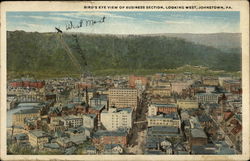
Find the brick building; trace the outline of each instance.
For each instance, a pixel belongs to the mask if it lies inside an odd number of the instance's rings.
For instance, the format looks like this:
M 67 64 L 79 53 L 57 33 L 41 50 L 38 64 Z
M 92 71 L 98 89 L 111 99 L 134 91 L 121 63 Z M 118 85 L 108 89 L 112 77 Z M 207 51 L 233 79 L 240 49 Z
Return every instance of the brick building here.
M 148 108 L 148 116 L 158 115 L 156 114 L 161 113 L 168 114 L 173 112 L 177 112 L 177 105 L 175 104 L 151 104 Z
M 201 145 L 200 146 L 208 144 L 207 143 L 207 136 L 204 131 L 203 129 L 192 128 L 190 132 L 189 142 L 191 147 L 195 145 L 199 145 L 197 146 Z
M 147 78 L 142 76 L 136 76 L 133 75 L 129 76 L 129 85 L 130 87 L 135 88 L 137 85 L 142 86 L 146 86 L 148 82 Z
M 92 142 L 97 145 L 112 144 L 119 144 L 125 146 L 126 146 L 128 141 L 127 138 L 127 133 L 124 131 L 111 131 L 113 132 L 106 131 L 102 131 L 100 130 L 93 134 Z

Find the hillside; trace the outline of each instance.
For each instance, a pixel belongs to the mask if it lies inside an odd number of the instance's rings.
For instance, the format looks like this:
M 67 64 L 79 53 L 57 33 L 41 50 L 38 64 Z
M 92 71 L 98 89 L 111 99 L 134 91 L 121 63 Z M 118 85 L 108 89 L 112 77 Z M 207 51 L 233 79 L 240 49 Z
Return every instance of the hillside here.
M 174 37 L 183 39 L 188 41 L 193 42 L 196 44 L 204 45 L 220 49 L 220 50 L 229 52 L 232 51 L 240 51 L 241 47 L 241 34 L 239 33 L 222 33 L 204 34 L 200 34 L 182 33 L 169 33 L 165 34 L 160 34 L 163 36 L 170 37 Z M 157 35 L 151 35 L 154 36 L 159 36 Z
M 241 68 L 241 59 L 240 50 L 235 50 L 227 47 L 228 51 L 213 47 L 195 43 L 184 39 L 166 36 L 154 35 L 145 35 L 141 36 L 135 35 L 123 36 L 109 35 L 73 34 L 63 34 L 63 38 L 68 46 L 76 57 L 83 68 L 85 63 L 87 63 L 87 68 L 92 72 L 111 69 L 124 70 L 132 72 L 136 70 L 152 70 L 171 69 L 182 66 L 187 64 L 192 65 L 199 65 L 208 67 L 212 69 L 230 71 L 239 71 Z M 16 31 L 12 32 L 7 32 L 7 68 L 8 72 L 46 73 L 48 74 L 52 72 L 57 74 L 70 73 L 79 73 L 67 54 L 61 43 L 59 34 L 53 33 L 30 33 L 22 31 Z

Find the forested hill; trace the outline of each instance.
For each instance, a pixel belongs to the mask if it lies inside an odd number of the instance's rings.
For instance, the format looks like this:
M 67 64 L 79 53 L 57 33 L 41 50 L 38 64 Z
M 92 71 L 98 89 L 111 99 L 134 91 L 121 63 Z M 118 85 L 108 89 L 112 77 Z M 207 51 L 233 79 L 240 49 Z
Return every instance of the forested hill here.
M 63 38 L 68 46 L 83 68 L 86 61 L 87 65 L 87 68 L 92 71 L 108 69 L 127 69 L 132 70 L 141 69 L 145 70 L 150 69 L 170 69 L 182 66 L 188 64 L 205 66 L 214 69 L 230 71 L 239 71 L 241 68 L 241 57 L 240 50 L 228 49 L 227 51 L 212 47 L 199 44 L 179 38 L 158 35 L 150 36 L 145 35 L 141 36 L 137 35 L 129 35 L 125 36 L 90 34 L 63 34 Z M 59 34 L 55 33 L 44 33 L 17 31 L 7 31 L 7 71 L 21 72 L 25 71 L 30 72 L 48 72 L 52 71 L 61 72 L 79 72 L 72 62 L 61 42 Z

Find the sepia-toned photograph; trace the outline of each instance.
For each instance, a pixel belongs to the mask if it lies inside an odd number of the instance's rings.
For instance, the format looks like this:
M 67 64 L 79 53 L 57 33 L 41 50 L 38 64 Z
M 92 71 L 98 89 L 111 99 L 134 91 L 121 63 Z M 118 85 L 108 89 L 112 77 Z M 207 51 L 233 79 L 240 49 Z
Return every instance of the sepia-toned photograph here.
M 242 11 L 235 9 L 233 5 L 201 5 L 193 6 L 180 4 L 176 5 L 169 4 L 151 5 L 139 3 L 129 5 L 112 2 L 116 5 L 101 3 L 81 3 L 81 10 L 71 8 L 56 10 L 42 8 L 37 10 L 6 10 L 1 15 L 5 26 L 1 33 L 5 38 L 5 61 L 5 76 L 1 70 L 1 81 L 5 78 L 1 94 L 1 118 L 4 111 L 5 123 L 1 125 L 6 129 L 1 140 L 5 142 L 5 151 L 7 156 L 53 156 L 58 155 L 65 156 L 69 155 L 80 156 L 132 156 L 138 155 L 169 156 L 191 156 L 198 155 L 229 156 L 246 155 L 243 148 L 248 148 L 248 142 L 243 146 L 243 140 L 249 138 L 249 134 L 242 131 L 248 124 L 243 122 L 243 117 L 248 117 L 249 99 L 243 93 L 248 93 L 249 73 L 245 75 L 249 61 L 243 63 L 244 55 L 249 53 L 248 45 L 243 47 L 245 30 L 242 26 Z

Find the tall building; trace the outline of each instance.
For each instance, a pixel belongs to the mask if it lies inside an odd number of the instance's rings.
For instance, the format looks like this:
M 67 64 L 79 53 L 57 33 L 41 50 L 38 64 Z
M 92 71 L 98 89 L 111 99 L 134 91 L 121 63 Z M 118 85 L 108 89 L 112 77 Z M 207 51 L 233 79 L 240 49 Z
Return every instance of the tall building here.
M 133 109 L 131 108 L 121 108 L 119 109 L 112 107 L 107 111 L 106 110 L 101 113 L 101 122 L 105 128 L 109 131 L 119 130 L 117 129 L 122 128 L 128 129 L 132 128 L 132 123 Z
M 138 100 L 137 95 L 138 97 L 138 93 L 137 89 L 129 88 L 112 88 L 110 89 L 109 90 L 109 104 L 110 106 L 114 106 L 118 108 L 122 108 L 131 107 L 134 109 L 136 109 L 138 104 Z

